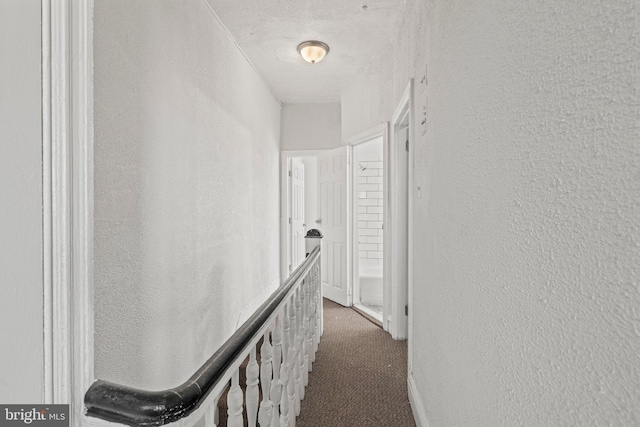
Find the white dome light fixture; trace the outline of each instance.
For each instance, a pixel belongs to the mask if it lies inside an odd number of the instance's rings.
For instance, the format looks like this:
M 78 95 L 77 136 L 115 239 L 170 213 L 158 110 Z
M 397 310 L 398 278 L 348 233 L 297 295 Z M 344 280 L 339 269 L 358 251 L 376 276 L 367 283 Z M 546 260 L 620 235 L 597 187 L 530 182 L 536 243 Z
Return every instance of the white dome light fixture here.
M 310 63 L 314 64 L 321 61 L 326 55 L 330 50 L 328 45 L 322 42 L 313 40 L 309 40 L 301 43 L 298 45 L 297 49 L 300 54 L 304 60 Z

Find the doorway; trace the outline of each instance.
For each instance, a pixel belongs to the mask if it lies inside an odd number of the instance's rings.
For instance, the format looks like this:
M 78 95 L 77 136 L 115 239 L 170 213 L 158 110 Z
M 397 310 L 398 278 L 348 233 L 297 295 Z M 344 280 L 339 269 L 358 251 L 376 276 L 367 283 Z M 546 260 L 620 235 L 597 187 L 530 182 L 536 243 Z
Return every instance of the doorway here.
M 413 81 L 410 80 L 392 119 L 391 141 L 389 149 L 389 166 L 388 170 L 389 188 L 389 226 L 385 237 L 389 243 L 385 248 L 385 259 L 389 261 L 385 265 L 389 270 L 389 277 L 391 296 L 391 314 L 389 324 L 389 329 L 394 339 L 409 339 L 409 347 L 411 347 L 411 325 L 409 313 L 413 312 L 412 299 L 412 269 L 413 263 L 412 240 L 412 199 L 411 195 L 413 167 L 413 128 L 412 99 Z
M 384 149 L 382 136 L 378 136 L 372 139 L 353 145 L 352 158 L 354 208 L 353 213 L 353 231 L 356 256 L 353 257 L 353 263 L 354 305 L 374 318 L 382 324 L 384 310 L 383 259 L 384 179 Z
M 290 254 L 290 261 L 289 274 L 305 259 L 305 252 L 304 237 L 306 233 L 305 210 L 305 161 L 301 158 L 293 158 L 290 160 L 289 181 L 289 199 L 290 209 L 289 218 Z
M 282 280 L 286 279 L 304 259 L 306 254 L 304 237 L 309 230 L 318 226 L 317 199 L 317 151 L 301 151 L 299 152 L 283 152 L 281 157 L 282 163 L 281 208 L 282 212 L 281 259 L 281 274 Z
M 388 151 L 388 124 L 384 123 L 347 139 L 350 150 L 350 174 L 349 179 L 350 207 L 349 224 L 351 248 L 349 258 L 351 284 L 353 289 L 353 302 L 356 308 L 381 323 L 385 331 L 388 327 L 391 314 L 391 294 L 388 288 L 385 248 L 385 243 L 388 238 L 385 224 L 388 217 L 388 183 L 387 177 Z
M 304 231 L 302 238 L 304 248 L 304 236 L 311 229 L 316 228 L 323 234 L 321 271 L 323 296 L 344 306 L 352 306 L 352 291 L 348 261 L 350 242 L 348 238 L 348 202 L 349 198 L 348 185 L 348 147 L 344 146 L 335 149 L 325 150 L 282 152 L 281 199 L 281 277 L 285 280 L 295 268 L 295 253 L 298 242 L 301 238 L 294 227 L 296 214 L 294 208 L 295 200 L 304 199 L 304 219 L 297 229 Z M 295 177 L 295 164 L 301 162 L 304 166 L 304 177 L 303 194 L 295 196 L 295 182 L 300 180 Z

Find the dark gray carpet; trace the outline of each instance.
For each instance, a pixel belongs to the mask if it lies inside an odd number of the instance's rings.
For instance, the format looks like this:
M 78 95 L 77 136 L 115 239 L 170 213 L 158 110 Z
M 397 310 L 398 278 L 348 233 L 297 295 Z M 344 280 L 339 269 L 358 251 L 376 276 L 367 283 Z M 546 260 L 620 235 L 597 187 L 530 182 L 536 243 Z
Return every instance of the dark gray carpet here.
M 301 414 L 296 420 L 296 427 L 414 427 L 415 423 L 408 399 L 407 382 L 407 342 L 393 340 L 390 335 L 352 309 L 344 307 L 324 299 L 324 331 L 305 393 L 305 398 L 301 403 Z M 222 395 L 220 403 L 220 426 L 226 426 L 226 396 Z M 244 365 L 241 370 L 241 385 L 245 384 Z
M 301 402 L 301 413 L 295 422 L 298 427 L 361 427 L 372 426 L 393 427 L 416 426 L 408 400 L 407 381 L 407 342 L 393 340 L 390 335 L 351 309 L 343 307 L 325 299 L 324 304 L 324 334 L 320 342 L 319 348 L 306 391 L 305 399 Z

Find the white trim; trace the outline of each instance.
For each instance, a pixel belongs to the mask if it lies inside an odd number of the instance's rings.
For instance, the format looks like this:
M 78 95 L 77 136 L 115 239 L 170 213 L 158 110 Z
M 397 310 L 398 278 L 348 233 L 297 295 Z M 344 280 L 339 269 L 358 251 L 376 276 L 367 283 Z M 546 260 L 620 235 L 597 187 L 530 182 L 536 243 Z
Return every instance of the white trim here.
M 382 136 L 386 138 L 388 135 L 389 122 L 384 122 L 374 127 L 347 138 L 345 143 L 348 145 L 356 145 L 363 142 L 373 139 L 377 137 Z
M 423 404 L 423 400 L 421 399 L 414 380 L 412 375 L 410 373 L 407 380 L 408 386 L 408 395 L 411 407 L 415 422 L 417 427 L 429 427 L 429 424 L 425 408 Z
M 356 221 L 356 213 L 358 208 L 357 193 L 356 189 L 357 183 L 357 170 L 355 166 L 348 169 L 347 184 L 347 191 L 348 197 L 347 204 L 347 267 L 348 275 L 347 286 L 351 304 L 359 304 L 360 300 L 359 296 L 360 290 L 358 240 Z M 357 152 L 354 147 L 354 142 L 347 139 L 347 157 L 349 165 L 353 165 L 357 164 Z
M 292 199 L 292 165 L 293 161 L 291 157 L 286 159 L 287 165 L 286 180 L 286 204 L 287 208 L 284 220 L 285 220 L 286 232 L 286 244 L 287 248 L 286 261 L 287 272 L 286 277 L 290 275 L 293 270 L 293 265 L 292 255 L 293 251 L 292 244 L 292 225 L 289 221 L 293 218 L 292 210 L 293 212 Z
M 42 0 L 43 110 L 43 172 L 44 288 L 45 403 L 71 403 L 72 426 L 80 426 L 84 417 L 84 394 L 93 380 L 93 204 L 93 34 L 93 0 L 61 0 L 54 2 Z
M 359 269 L 355 268 L 358 261 L 357 226 L 355 228 L 355 214 L 357 211 L 357 193 L 354 186 L 357 179 L 356 175 L 357 171 L 355 167 L 352 167 L 349 174 L 348 187 L 351 195 L 350 200 L 350 210 L 348 218 L 348 222 L 350 229 L 350 246 L 348 264 L 351 268 L 351 293 L 354 303 L 356 302 L 355 295 L 359 295 Z M 344 140 L 349 147 L 351 163 L 356 164 L 357 160 L 355 156 L 355 151 L 353 147 L 357 145 L 379 137 L 383 138 L 383 175 L 385 178 L 383 181 L 383 200 L 388 200 L 388 165 L 389 123 L 385 121 L 379 125 L 359 133 Z M 382 324 L 385 331 L 389 330 L 389 321 L 391 314 L 390 281 L 387 277 L 389 271 L 387 267 L 388 261 L 388 256 L 385 256 L 383 262 L 383 307 Z M 387 224 L 387 218 L 389 218 L 389 203 L 383 203 L 383 222 Z M 383 238 L 384 246 L 388 240 L 387 230 L 383 229 L 384 234 Z
M 71 102 L 72 124 L 72 195 L 73 217 L 72 236 L 73 262 L 72 266 L 73 278 L 72 296 L 73 346 L 73 383 L 74 425 L 79 426 L 84 416 L 84 394 L 94 380 L 94 344 L 93 340 L 94 326 L 93 295 L 93 226 L 94 222 L 93 207 L 93 192 L 94 188 L 93 163 L 93 0 L 72 0 L 71 5 L 72 31 L 71 42 L 73 65 L 71 82 L 72 98 Z
M 415 127 L 413 113 L 413 79 L 410 78 L 406 88 L 393 115 L 390 132 L 389 163 L 388 171 L 390 216 L 388 230 L 386 229 L 385 238 L 389 237 L 389 244 L 384 246 L 386 255 L 390 258 L 390 269 L 392 312 L 390 322 L 390 329 L 393 339 L 399 339 L 409 338 L 408 348 L 409 356 L 408 364 L 409 372 L 412 372 L 412 329 L 411 314 L 413 310 L 412 302 L 413 282 L 413 216 L 412 212 L 413 206 L 412 190 L 413 186 L 413 166 L 414 134 Z M 408 118 L 409 127 L 407 137 L 409 141 L 409 151 L 407 163 L 407 261 L 407 293 L 395 286 L 398 281 L 393 279 L 398 269 L 393 267 L 403 261 L 398 259 L 397 248 L 398 242 L 395 230 L 401 226 L 404 219 L 395 193 L 393 189 L 397 187 L 397 180 L 398 176 L 396 171 L 398 155 L 405 150 L 404 141 L 396 141 L 396 126 L 402 121 L 404 117 Z M 410 312 L 406 324 L 393 320 L 404 317 L 404 310 L 405 300 Z
M 49 339 L 45 339 L 51 346 L 44 351 L 49 354 L 51 371 L 45 377 L 50 378 L 49 391 L 52 403 L 69 403 L 70 399 L 71 378 L 70 331 L 71 315 L 69 303 L 70 295 L 70 275 L 71 237 L 70 227 L 71 215 L 69 203 L 71 184 L 68 170 L 70 166 L 69 125 L 69 51 L 68 47 L 69 17 L 69 4 L 63 1 L 52 3 L 46 9 L 50 14 L 43 17 L 43 36 L 49 43 L 42 48 L 48 52 L 50 60 L 48 74 L 50 81 L 44 84 L 48 86 L 50 98 L 42 101 L 49 109 L 44 121 L 49 123 L 50 134 L 44 143 L 50 142 L 50 159 L 43 159 L 50 162 L 47 169 L 51 176 L 44 176 L 45 188 L 51 188 L 50 205 L 43 215 L 46 222 L 50 222 L 50 230 L 51 252 L 44 255 L 50 259 L 51 288 L 45 293 L 50 295 L 49 306 L 45 310 L 51 313 L 50 324 L 47 329 L 50 334 Z M 45 27 L 50 33 L 44 34 Z
M 408 225 L 407 229 L 408 233 L 408 279 L 407 302 L 409 313 L 407 320 L 408 358 L 408 372 L 413 373 L 413 317 L 415 312 L 415 308 L 413 295 L 414 285 L 414 208 L 415 204 L 414 199 L 415 177 L 414 165 L 415 161 L 416 139 L 416 135 L 418 131 L 415 119 L 414 96 L 414 90 L 413 79 L 410 79 L 406 90 L 408 94 L 410 134 L 409 135 L 410 147 L 408 157 L 408 181 L 407 185 L 408 211 L 407 217 Z
M 280 265 L 280 277 L 284 280 L 289 277 L 290 249 L 289 227 L 288 220 L 290 208 L 289 205 L 289 178 L 288 173 L 290 169 L 290 157 L 285 155 L 281 151 L 280 180 Z
M 53 261 L 52 256 L 53 252 L 52 243 L 52 185 L 51 118 L 51 45 L 50 39 L 51 33 L 51 3 L 46 0 L 41 1 L 42 71 L 42 163 L 43 185 L 42 189 L 43 195 L 43 317 L 44 365 L 43 377 L 44 390 L 43 403 L 50 404 L 54 402 L 53 380 L 53 329 L 52 320 Z
M 379 322 L 383 322 L 380 314 L 374 311 L 370 308 L 360 303 L 354 303 L 353 306 L 367 315 Z

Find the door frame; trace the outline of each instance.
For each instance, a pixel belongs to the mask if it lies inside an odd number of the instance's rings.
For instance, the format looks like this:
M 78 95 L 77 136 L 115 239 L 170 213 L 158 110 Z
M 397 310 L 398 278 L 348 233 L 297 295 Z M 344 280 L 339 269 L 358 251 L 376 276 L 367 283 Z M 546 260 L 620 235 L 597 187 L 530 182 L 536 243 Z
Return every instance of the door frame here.
M 71 404 L 71 426 L 87 425 L 84 409 L 84 394 L 94 380 L 93 233 L 93 0 L 64 0 L 53 2 L 41 0 L 42 69 L 43 173 L 43 244 L 44 392 L 43 401 L 47 404 Z
M 413 81 L 411 77 L 392 117 L 390 133 L 388 178 L 389 184 L 389 210 L 390 216 L 388 235 L 390 244 L 384 246 L 385 257 L 389 259 L 391 287 L 391 308 L 390 331 L 394 339 L 409 339 L 409 354 L 410 356 L 413 332 L 411 318 L 414 309 L 413 301 L 413 195 L 414 131 L 415 127 L 413 113 Z M 406 166 L 407 186 L 407 203 L 405 207 L 399 203 L 397 192 L 399 172 L 404 172 L 405 167 L 401 162 L 402 156 L 398 155 L 405 149 L 405 141 L 398 140 L 398 134 L 397 130 L 404 118 L 408 118 L 408 127 L 407 136 L 409 143 L 408 157 Z M 407 286 L 398 286 L 398 273 L 402 267 L 407 269 Z M 398 249 L 399 245 L 407 245 L 407 262 L 399 259 Z M 394 231 L 405 227 L 406 222 L 407 236 L 400 236 Z M 406 318 L 406 322 L 396 320 L 404 318 L 405 304 L 408 308 L 409 314 Z
M 292 150 L 288 151 L 281 151 L 280 156 L 280 242 L 280 283 L 289 277 L 288 265 L 290 264 L 290 256 L 291 252 L 290 247 L 291 240 L 290 233 L 290 228 L 288 222 L 288 217 L 291 210 L 290 201 L 288 175 L 291 163 L 289 159 L 297 157 L 315 156 L 325 150 Z M 307 172 L 305 169 L 305 182 Z M 311 227 L 312 225 L 306 224 Z
M 304 239 L 302 245 L 299 249 L 302 251 L 302 259 L 296 264 L 295 254 L 294 221 L 295 223 L 294 206 L 294 194 L 292 191 L 294 187 L 294 160 L 301 164 L 303 172 L 302 179 L 304 183 L 306 172 L 304 162 L 300 161 L 300 158 L 290 157 L 288 160 L 288 179 L 288 192 L 288 210 L 287 215 L 290 220 L 287 225 L 288 239 L 289 246 L 288 249 L 289 264 L 291 273 L 304 259 Z M 305 184 L 302 185 L 302 210 L 304 212 L 305 196 Z M 301 220 L 303 228 L 307 226 L 306 225 L 303 212 Z
M 350 245 L 347 262 L 350 267 L 350 282 L 352 299 L 355 305 L 355 295 L 359 295 L 359 270 L 357 266 L 359 257 L 357 229 L 355 225 L 358 202 L 356 187 L 357 187 L 357 168 L 352 166 L 348 176 L 348 192 L 351 196 L 349 202 L 348 221 L 350 229 L 349 241 Z M 379 125 L 347 138 L 345 143 L 349 146 L 348 153 L 349 163 L 354 164 L 355 146 L 379 137 L 383 138 L 383 174 L 385 178 L 383 182 L 383 200 L 387 201 L 388 187 L 387 171 L 388 165 L 389 123 L 385 121 Z M 383 327 L 384 331 L 389 331 L 389 317 L 391 310 L 391 295 L 388 277 L 388 270 L 386 266 L 388 257 L 384 257 L 383 262 Z M 383 204 L 383 225 L 387 220 L 389 212 L 388 202 Z M 388 240 L 388 231 L 383 227 L 383 243 Z M 367 312 L 366 307 L 357 307 Z

